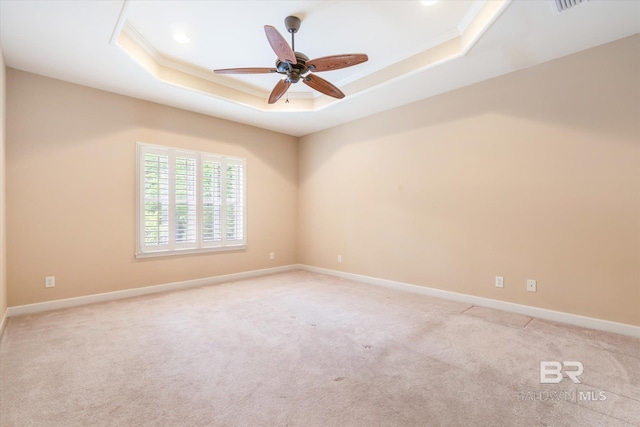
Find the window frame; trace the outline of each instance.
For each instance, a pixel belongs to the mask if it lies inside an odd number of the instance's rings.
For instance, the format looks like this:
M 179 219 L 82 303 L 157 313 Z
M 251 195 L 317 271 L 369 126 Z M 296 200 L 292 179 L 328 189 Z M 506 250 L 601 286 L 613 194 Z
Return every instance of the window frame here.
M 173 147 L 137 142 L 136 147 L 136 247 L 135 258 L 173 256 L 213 252 L 246 250 L 247 246 L 247 175 L 246 158 L 230 156 Z M 145 205 L 145 193 L 146 175 L 145 158 L 147 153 L 156 154 L 168 157 L 169 182 L 168 199 L 168 241 L 166 245 L 151 246 L 146 244 Z M 182 158 L 195 159 L 196 184 L 195 207 L 196 211 L 195 232 L 195 242 L 187 243 L 176 243 L 175 223 L 176 205 L 176 173 L 175 160 L 178 155 Z M 204 240 L 204 162 L 220 162 L 220 241 L 213 242 Z M 228 166 L 241 167 L 241 176 L 239 201 L 242 205 L 241 216 L 242 226 L 236 229 L 241 238 L 237 239 L 227 240 L 227 193 L 227 181 L 226 172 Z

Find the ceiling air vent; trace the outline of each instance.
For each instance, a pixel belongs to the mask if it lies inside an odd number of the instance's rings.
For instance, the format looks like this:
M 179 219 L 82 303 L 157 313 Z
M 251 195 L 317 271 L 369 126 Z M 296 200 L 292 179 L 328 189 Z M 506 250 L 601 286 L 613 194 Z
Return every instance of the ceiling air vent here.
M 579 5 L 579 4 L 588 1 L 586 0 L 551 0 L 551 1 L 556 7 L 558 12 L 562 12 L 574 6 Z

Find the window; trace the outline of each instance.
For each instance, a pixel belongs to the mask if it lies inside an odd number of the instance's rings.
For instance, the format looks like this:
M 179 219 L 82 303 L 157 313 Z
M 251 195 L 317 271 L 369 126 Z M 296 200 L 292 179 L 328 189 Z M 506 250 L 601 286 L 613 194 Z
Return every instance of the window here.
M 137 257 L 155 256 L 221 250 L 246 249 L 246 159 L 138 143 L 138 240 Z

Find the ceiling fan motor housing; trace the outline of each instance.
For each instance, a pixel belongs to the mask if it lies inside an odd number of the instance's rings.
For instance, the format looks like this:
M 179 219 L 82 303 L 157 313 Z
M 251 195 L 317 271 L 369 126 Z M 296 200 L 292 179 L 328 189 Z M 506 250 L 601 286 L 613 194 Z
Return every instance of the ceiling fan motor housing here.
M 307 62 L 309 59 L 306 55 L 300 52 L 295 52 L 294 51 L 297 63 L 295 64 L 291 64 L 288 62 L 279 60 L 276 60 L 276 66 L 277 72 L 283 74 L 287 75 L 288 79 L 291 83 L 297 83 L 301 77 L 309 71 L 309 67 L 307 66 Z

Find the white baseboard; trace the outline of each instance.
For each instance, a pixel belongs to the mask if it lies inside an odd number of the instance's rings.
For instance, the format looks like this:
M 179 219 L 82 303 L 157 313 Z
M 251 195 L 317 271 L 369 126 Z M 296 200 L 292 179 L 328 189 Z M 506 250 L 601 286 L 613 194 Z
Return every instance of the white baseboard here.
M 191 280 L 124 290 L 78 297 L 24 305 L 11 307 L 8 308 L 5 317 L 9 317 L 53 310 L 108 301 L 156 293 L 197 287 L 210 285 L 256 277 L 298 269 L 297 265 L 284 266 L 244 272 Z
M 8 316 L 8 309 L 2 314 L 2 318 L 0 320 L 0 337 L 1 337 L 4 331 L 6 323 Z
M 374 285 L 387 287 L 404 291 L 486 307 L 525 315 L 542 319 L 640 338 L 640 327 L 626 324 L 545 309 L 481 297 L 410 284 L 328 269 L 300 264 L 285 266 L 184 281 L 72 298 L 18 306 L 9 307 L 4 314 L 0 323 L 0 336 L 9 317 L 114 300 L 168 291 L 191 288 L 256 277 L 299 269 L 343 278 Z
M 445 299 L 526 315 L 532 317 L 598 330 L 640 338 L 640 327 L 632 325 L 620 323 L 540 308 L 481 297 L 399 282 L 322 268 L 305 265 L 298 265 L 298 268 L 312 272 L 329 275 L 366 283 L 425 295 Z

